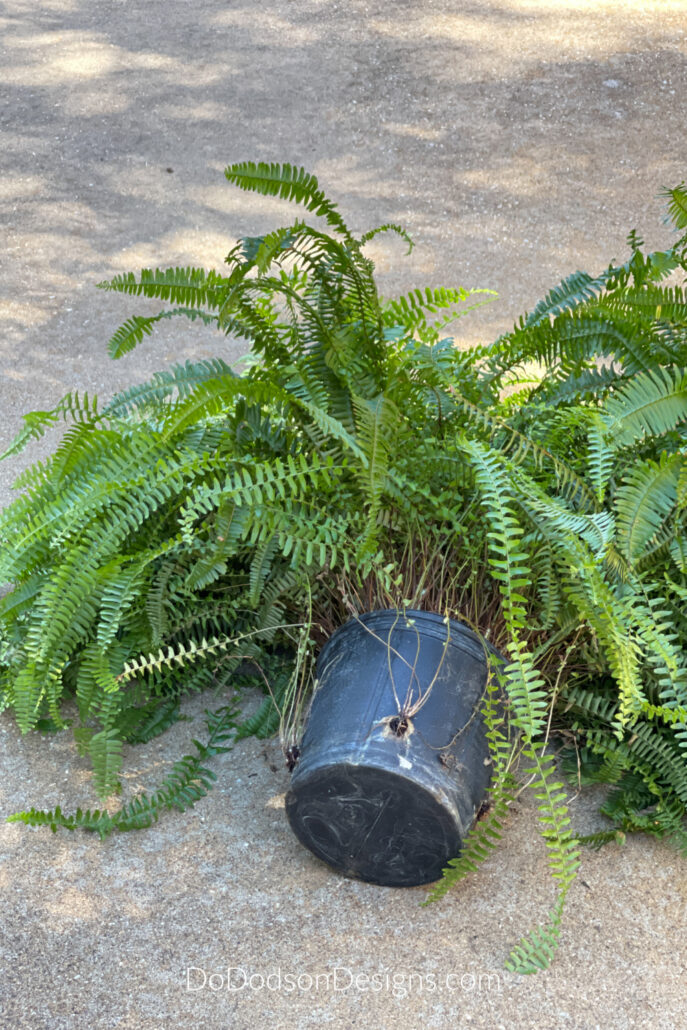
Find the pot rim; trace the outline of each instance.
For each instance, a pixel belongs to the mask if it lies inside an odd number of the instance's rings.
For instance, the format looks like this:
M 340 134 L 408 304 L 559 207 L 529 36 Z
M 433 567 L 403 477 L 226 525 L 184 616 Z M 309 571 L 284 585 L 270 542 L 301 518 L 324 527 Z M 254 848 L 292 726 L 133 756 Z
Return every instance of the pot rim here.
M 430 611 L 419 609 L 406 609 L 387 608 L 372 610 L 352 617 L 336 629 L 322 647 L 318 659 L 318 664 L 323 661 L 333 641 L 341 641 L 344 635 L 350 635 L 359 624 L 374 629 L 380 622 L 385 629 L 391 623 L 390 628 L 401 632 L 413 629 L 419 634 L 423 633 L 443 641 L 447 638 L 445 628 L 448 624 L 450 634 L 449 645 L 468 652 L 479 658 L 483 658 L 486 664 L 489 654 L 505 663 L 506 659 L 490 642 L 476 632 L 464 622 Z M 391 621 L 392 617 L 396 617 L 398 625 L 394 625 Z

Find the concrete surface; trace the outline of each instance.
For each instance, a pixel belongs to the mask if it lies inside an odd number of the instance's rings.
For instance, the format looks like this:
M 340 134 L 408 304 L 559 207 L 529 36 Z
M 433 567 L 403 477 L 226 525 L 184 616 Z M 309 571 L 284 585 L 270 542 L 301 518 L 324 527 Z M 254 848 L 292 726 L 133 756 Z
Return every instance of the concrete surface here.
M 18 429 L 23 410 L 50 406 L 72 386 L 105 396 L 176 359 L 235 351 L 206 331 L 171 324 L 117 365 L 105 358 L 106 338 L 137 306 L 93 289 L 100 278 L 147 264 L 219 264 L 237 235 L 256 233 L 291 215 L 284 205 L 234 191 L 221 176 L 226 163 L 244 159 L 291 161 L 315 172 L 356 230 L 390 220 L 403 222 L 418 243 L 411 259 L 394 240 L 377 240 L 374 252 L 385 293 L 425 284 L 491 286 L 501 298 L 460 326 L 465 340 L 491 339 L 563 275 L 581 266 L 593 272 L 623 253 L 626 231 L 635 226 L 652 246 L 668 243 L 657 190 L 685 178 L 686 1 L 394 0 L 386 4 L 308 0 L 164 0 L 7 0 L 2 8 L 0 217 L 4 229 L 0 350 L 0 449 Z M 478 875 L 438 906 L 420 909 L 425 890 L 391 890 L 342 880 L 303 851 L 289 832 L 279 800 L 287 784 L 276 744 L 246 741 L 216 763 L 219 785 L 190 815 L 168 815 L 152 830 L 106 841 L 0 824 L 0 1026 L 6 1030 L 214 1028 L 568 1028 L 685 1027 L 687 870 L 670 848 L 642 838 L 587 856 L 570 895 L 559 955 L 552 970 L 533 979 L 508 976 L 501 967 L 512 944 L 544 914 L 553 897 L 531 799 L 517 804 L 505 843 Z M 7 716 L 1 718 L 0 813 L 30 806 L 94 804 L 86 767 L 67 739 L 22 738 Z M 157 781 L 200 730 L 197 718 L 128 757 L 126 795 Z M 15 473 L 45 451 L 40 447 L 0 467 L 0 501 L 7 502 Z M 572 803 L 580 826 L 597 826 L 593 796 Z M 198 717 L 207 698 L 186 704 Z

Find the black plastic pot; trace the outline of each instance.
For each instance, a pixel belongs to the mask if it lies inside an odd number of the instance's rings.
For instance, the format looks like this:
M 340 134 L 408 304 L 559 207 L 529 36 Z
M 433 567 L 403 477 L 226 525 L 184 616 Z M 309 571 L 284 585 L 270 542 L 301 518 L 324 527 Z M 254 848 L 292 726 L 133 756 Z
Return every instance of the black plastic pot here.
M 449 858 L 457 855 L 484 799 L 492 775 L 484 725 L 479 713 L 489 670 L 483 642 L 463 624 L 426 612 L 381 610 L 354 619 L 334 633 L 321 652 L 317 665 L 317 686 L 286 800 L 287 817 L 295 834 L 312 853 L 345 875 L 386 886 L 412 886 L 437 881 Z

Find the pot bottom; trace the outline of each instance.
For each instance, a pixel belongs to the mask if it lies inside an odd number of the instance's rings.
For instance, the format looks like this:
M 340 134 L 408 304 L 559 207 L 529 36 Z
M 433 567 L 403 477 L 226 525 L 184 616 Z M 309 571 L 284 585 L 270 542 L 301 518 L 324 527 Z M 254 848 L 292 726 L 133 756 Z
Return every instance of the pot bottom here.
M 448 860 L 460 852 L 461 838 L 457 821 L 432 791 L 397 773 L 367 765 L 338 764 L 316 770 L 292 786 L 286 796 L 286 813 L 293 831 L 300 841 L 319 858 L 346 876 L 381 885 L 397 887 L 416 886 L 433 882 L 440 878 Z

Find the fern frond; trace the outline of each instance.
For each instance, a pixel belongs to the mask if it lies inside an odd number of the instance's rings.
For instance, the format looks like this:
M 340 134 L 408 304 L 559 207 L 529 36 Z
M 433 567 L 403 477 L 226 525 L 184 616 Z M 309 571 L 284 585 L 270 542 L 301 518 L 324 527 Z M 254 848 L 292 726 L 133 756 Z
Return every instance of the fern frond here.
M 561 376 L 554 373 L 544 376 L 530 397 L 534 403 L 543 400 L 552 407 L 562 406 L 579 401 L 603 401 L 608 392 L 622 384 L 627 378 L 624 371 L 613 362 L 599 367 L 586 368 L 579 372 L 573 371 Z
M 498 796 L 490 790 L 488 794 L 489 810 L 483 819 L 476 821 L 465 838 L 460 855 L 449 860 L 447 866 L 443 871 L 442 879 L 433 887 L 429 895 L 422 905 L 426 905 L 438 901 L 469 874 L 477 870 L 479 866 L 498 845 L 503 835 L 504 824 L 513 795 L 505 791 Z
M 100 289 L 122 293 L 132 296 L 144 296 L 149 298 L 160 299 L 181 305 L 186 308 L 196 308 L 204 306 L 215 307 L 222 296 L 222 290 L 227 280 L 217 273 L 200 268 L 188 266 L 180 267 L 142 269 L 138 277 L 133 273 L 124 273 L 96 284 Z
M 60 421 L 69 419 L 73 422 L 90 426 L 95 425 L 99 418 L 96 396 L 89 399 L 87 392 L 81 398 L 76 391 L 65 395 L 52 410 L 44 411 L 35 411 L 24 414 L 21 418 L 25 424 L 0 456 L 0 461 L 20 453 L 31 440 L 38 440 L 51 428 Z
M 359 479 L 367 504 L 368 526 L 364 536 L 362 550 L 369 549 L 373 544 L 376 519 L 389 471 L 389 461 L 394 439 L 394 435 L 398 433 L 400 425 L 400 415 L 395 405 L 388 397 L 382 394 L 372 400 L 366 400 L 356 396 L 352 397 L 356 420 L 357 439 L 364 456 L 364 465 L 359 471 Z
M 51 812 L 41 811 L 34 809 L 13 814 L 7 818 L 8 823 L 20 821 L 32 826 L 49 826 L 54 833 L 59 827 L 72 831 L 79 829 L 98 833 L 102 840 L 115 830 L 122 832 L 153 826 L 163 811 L 173 809 L 184 811 L 206 796 L 216 779 L 215 773 L 202 764 L 209 759 L 232 749 L 227 744 L 234 736 L 237 724 L 237 710 L 231 706 L 224 706 L 214 712 L 206 711 L 206 716 L 209 738 L 204 744 L 194 740 L 195 754 L 185 756 L 174 764 L 173 770 L 164 780 L 161 786 L 150 796 L 144 793 L 135 798 L 112 816 L 103 811 L 78 809 L 74 815 L 65 817 L 59 806 Z
M 529 974 L 549 967 L 559 943 L 561 919 L 566 898 L 580 864 L 578 842 L 571 830 L 563 783 L 554 779 L 555 763 L 552 754 L 542 754 L 542 745 L 538 743 L 527 748 L 527 754 L 535 763 L 526 773 L 534 778 L 533 790 L 538 801 L 539 818 L 542 825 L 542 832 L 548 851 L 548 864 L 558 889 L 558 897 L 549 915 L 548 923 L 537 927 L 514 948 L 505 967 L 516 973 Z
M 483 445 L 464 439 L 461 444 L 472 463 L 485 514 L 488 520 L 489 562 L 492 576 L 499 585 L 503 614 L 509 634 L 509 640 L 506 649 L 511 659 L 499 673 L 499 680 L 512 703 L 514 724 L 520 729 L 526 740 L 533 740 L 540 733 L 546 718 L 547 698 L 544 681 L 537 670 L 522 633 L 527 617 L 525 591 L 531 575 L 527 564 L 528 557 L 522 546 L 522 529 L 509 502 L 511 490 L 497 457 L 487 451 Z
M 593 850 L 599 850 L 608 843 L 615 843 L 622 846 L 626 841 L 626 834 L 618 829 L 613 830 L 599 831 L 591 834 L 579 835 L 576 838 L 578 844 L 589 848 Z
M 657 463 L 650 459 L 634 464 L 616 491 L 614 499 L 618 545 L 631 563 L 641 558 L 650 542 L 656 537 L 664 523 L 677 504 L 677 489 L 681 460 L 680 454 L 669 456 L 664 452 Z
M 116 729 L 101 730 L 92 736 L 88 745 L 88 751 L 93 767 L 95 789 L 99 797 L 103 798 L 113 793 L 119 786 L 118 776 L 122 763 L 122 742 Z
M 503 825 L 517 785 L 511 769 L 516 749 L 503 705 L 494 671 L 498 664 L 492 656 L 482 710 L 490 757 L 493 764 L 493 778 L 487 792 L 488 809 L 485 816 L 476 820 L 463 842 L 460 854 L 449 861 L 441 880 L 435 885 L 422 905 L 426 906 L 440 899 L 454 886 L 475 870 L 497 846 L 502 836 Z
M 678 186 L 671 188 L 663 188 L 660 192 L 660 196 L 668 198 L 668 213 L 676 229 L 678 230 L 687 228 L 687 189 L 685 189 L 685 183 L 681 182 Z
M 589 414 L 588 442 L 589 452 L 589 474 L 595 490 L 596 498 L 599 504 L 603 502 L 613 466 L 614 449 L 608 439 L 605 425 L 599 413 L 592 410 Z
M 144 337 L 152 335 L 154 324 L 158 322 L 161 316 L 159 314 L 155 316 L 133 316 L 125 321 L 115 332 L 108 343 L 108 352 L 111 357 L 116 359 L 131 351 L 142 341 Z
M 489 301 L 481 301 L 458 311 L 458 307 L 474 296 L 480 294 L 488 294 L 492 299 L 496 296 L 495 292 L 487 289 L 441 288 L 426 287 L 425 289 L 415 289 L 400 297 L 387 301 L 383 308 L 383 319 L 386 326 L 402 325 L 407 332 L 427 324 L 427 315 L 448 310 L 448 314 L 442 319 L 437 327 L 442 327 L 461 315 Z
M 393 232 L 405 241 L 408 245 L 407 256 L 411 253 L 414 246 L 413 240 L 403 227 L 394 223 L 386 223 L 366 232 L 360 237 L 360 245 L 363 246 L 368 242 L 381 233 Z
M 320 189 L 317 178 L 302 167 L 298 168 L 289 164 L 242 162 L 229 165 L 225 170 L 225 175 L 229 182 L 244 190 L 257 192 L 265 196 L 274 196 L 303 205 L 308 211 L 325 218 L 329 225 L 349 239 L 350 234 L 334 203 L 330 201 Z
M 575 309 L 588 300 L 597 296 L 601 291 L 606 283 L 607 275 L 603 274 L 594 278 L 582 271 L 578 271 L 566 277 L 541 300 L 524 320 L 523 325 L 528 328 L 549 323 L 551 319 L 566 311 Z
M 671 372 L 666 369 L 656 368 L 650 372 L 639 373 L 606 399 L 602 412 L 609 436 L 617 445 L 626 447 L 637 443 L 647 436 L 663 436 L 687 418 L 687 372 Z
M 220 358 L 213 358 L 195 362 L 188 360 L 183 365 L 179 364 L 172 365 L 169 369 L 157 372 L 148 381 L 129 388 L 116 394 L 103 410 L 103 416 L 112 419 L 121 419 L 133 412 L 143 410 L 149 406 L 158 407 L 164 402 L 176 397 L 181 400 L 188 396 L 202 383 L 225 377 L 235 375 L 229 365 Z
M 209 314 L 193 307 L 177 307 L 172 310 L 165 310 L 153 316 L 133 316 L 122 324 L 109 340 L 108 347 L 108 352 L 111 358 L 117 359 L 134 349 L 147 336 L 152 335 L 154 326 L 158 322 L 162 320 L 185 315 L 190 321 L 202 320 L 206 325 L 218 325 L 218 316 Z
M 505 963 L 505 968 L 512 972 L 522 975 L 531 975 L 548 968 L 553 960 L 560 942 L 560 931 L 564 898 L 560 898 L 548 914 L 548 922 L 541 924 L 520 940 L 510 954 Z
M 78 829 L 97 832 L 103 840 L 114 827 L 113 821 L 106 811 L 77 809 L 73 815 L 65 815 L 58 805 L 53 811 L 38 810 L 33 807 L 26 811 L 14 813 L 6 818 L 6 822 L 20 822 L 32 827 L 48 826 L 54 834 L 60 828 L 73 832 Z
M 178 698 L 162 699 L 156 698 L 140 706 L 135 706 L 123 710 L 116 721 L 116 728 L 123 741 L 131 745 L 146 743 L 160 735 L 176 722 L 185 721 L 188 717 L 181 714 Z

